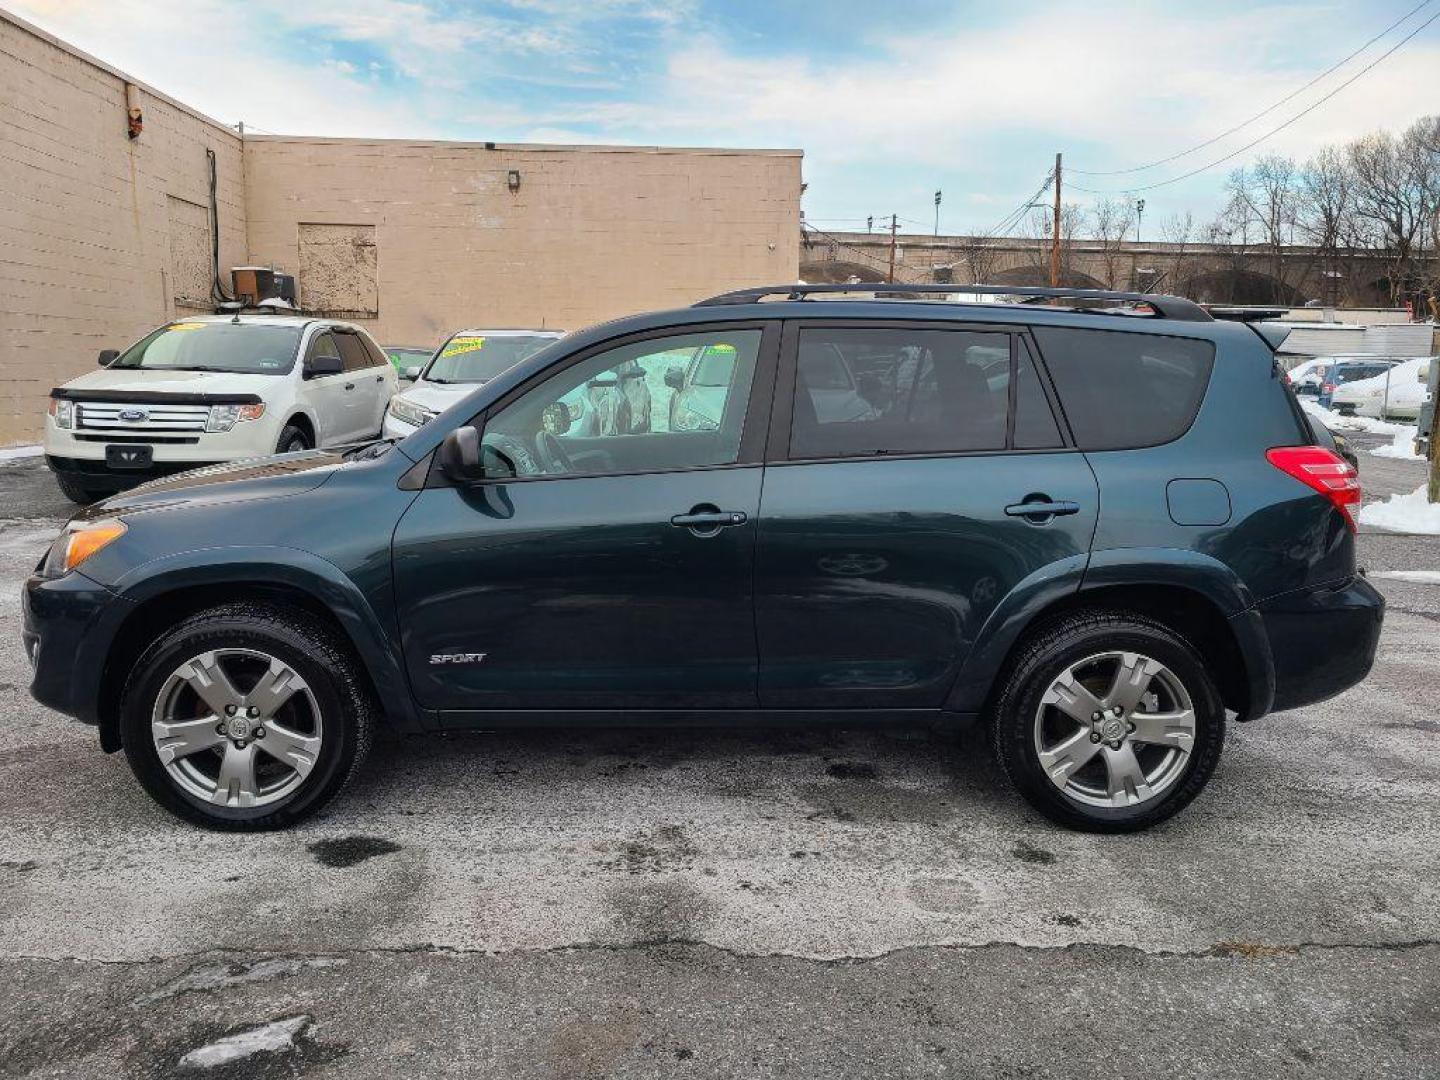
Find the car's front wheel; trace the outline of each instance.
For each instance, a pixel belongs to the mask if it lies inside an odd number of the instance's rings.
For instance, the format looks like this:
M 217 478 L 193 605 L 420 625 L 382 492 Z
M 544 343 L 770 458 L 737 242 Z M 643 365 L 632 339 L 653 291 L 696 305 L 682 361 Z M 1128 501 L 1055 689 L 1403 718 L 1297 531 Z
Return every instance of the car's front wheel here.
M 122 738 L 127 758 L 138 780 L 161 805 L 185 820 L 223 830 L 260 830 L 286 827 L 319 810 L 343 788 L 358 768 L 370 743 L 375 709 L 357 663 L 336 632 L 305 611 L 255 603 L 240 603 L 211 608 L 183 621 L 148 647 L 130 672 L 121 703 Z
M 282 454 L 307 450 L 313 448 L 312 441 L 307 432 L 295 424 L 287 424 L 282 430 L 277 442 L 276 453 Z
M 1096 611 L 1072 615 L 1050 625 L 1023 644 L 991 716 L 992 741 L 997 757 L 1021 794 L 1047 817 L 1068 827 L 1095 832 L 1127 832 L 1145 828 L 1176 814 L 1200 792 L 1215 769 L 1223 744 L 1225 710 L 1219 693 L 1196 649 L 1168 628 L 1134 613 Z
M 88 487 L 76 478 L 60 473 L 56 473 L 55 478 L 58 486 L 63 495 L 71 501 L 80 505 L 88 505 L 99 500 L 105 496 L 105 492 Z

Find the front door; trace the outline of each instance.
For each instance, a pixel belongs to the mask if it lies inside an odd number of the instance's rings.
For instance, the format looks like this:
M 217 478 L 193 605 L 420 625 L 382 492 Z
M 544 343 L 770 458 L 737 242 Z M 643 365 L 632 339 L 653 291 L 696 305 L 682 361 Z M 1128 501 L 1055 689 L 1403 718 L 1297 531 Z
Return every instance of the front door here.
M 464 710 L 745 708 L 756 705 L 757 656 L 753 616 L 754 549 L 761 488 L 764 430 L 778 331 L 747 324 L 674 330 L 585 350 L 499 402 L 480 419 L 487 479 L 468 485 L 426 488 L 401 519 L 394 540 L 394 564 L 404 652 L 416 694 L 425 706 L 449 712 L 449 723 L 465 724 Z M 671 428 L 666 372 L 704 346 L 734 354 L 732 376 L 712 419 L 691 417 Z
M 1097 484 L 1081 453 L 1067 447 L 1023 337 L 1004 330 L 938 329 L 934 326 L 808 325 L 787 329 L 772 453 L 762 501 L 756 601 L 761 668 L 760 705 L 781 708 L 939 708 L 985 619 L 1018 583 L 1046 568 L 1081 569 L 1096 526 Z M 864 398 L 863 404 L 836 396 L 842 383 Z

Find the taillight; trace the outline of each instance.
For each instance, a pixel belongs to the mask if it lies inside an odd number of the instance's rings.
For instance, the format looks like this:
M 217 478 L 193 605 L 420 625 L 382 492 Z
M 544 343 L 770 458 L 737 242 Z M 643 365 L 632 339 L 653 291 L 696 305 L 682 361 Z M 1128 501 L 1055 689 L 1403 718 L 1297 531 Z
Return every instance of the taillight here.
M 1334 452 L 1318 446 L 1289 446 L 1269 449 L 1265 455 L 1271 464 L 1316 491 L 1326 496 L 1341 514 L 1351 531 L 1356 531 L 1358 513 L 1362 498 L 1362 492 L 1357 470 Z
M 1333 394 L 1335 387 L 1334 383 L 1327 382 L 1322 385 L 1321 390 L 1321 394 Z

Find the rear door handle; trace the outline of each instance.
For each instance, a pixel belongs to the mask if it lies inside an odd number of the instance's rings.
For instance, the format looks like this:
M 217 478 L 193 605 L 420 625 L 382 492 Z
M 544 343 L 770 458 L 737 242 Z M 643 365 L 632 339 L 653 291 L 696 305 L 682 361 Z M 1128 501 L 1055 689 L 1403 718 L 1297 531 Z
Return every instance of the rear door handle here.
M 1080 508 L 1078 503 L 1071 501 L 1034 500 L 1009 505 L 1004 508 L 1005 515 L 1016 517 L 1022 517 L 1038 522 L 1052 517 L 1078 514 Z
M 713 535 L 722 529 L 746 524 L 748 517 L 746 513 L 739 511 L 724 511 L 704 506 L 697 506 L 687 513 L 672 516 L 670 522 L 673 526 L 690 529 L 700 535 Z

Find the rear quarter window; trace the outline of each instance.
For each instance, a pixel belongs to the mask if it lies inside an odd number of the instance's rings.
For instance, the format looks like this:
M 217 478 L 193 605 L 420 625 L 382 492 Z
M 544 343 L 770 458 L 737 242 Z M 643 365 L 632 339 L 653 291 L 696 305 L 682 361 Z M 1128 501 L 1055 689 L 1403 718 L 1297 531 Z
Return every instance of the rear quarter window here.
M 1215 351 L 1211 342 L 1141 333 L 1034 327 L 1033 332 L 1080 450 L 1132 449 L 1160 445 L 1180 437 L 1194 421 L 1212 373 Z

